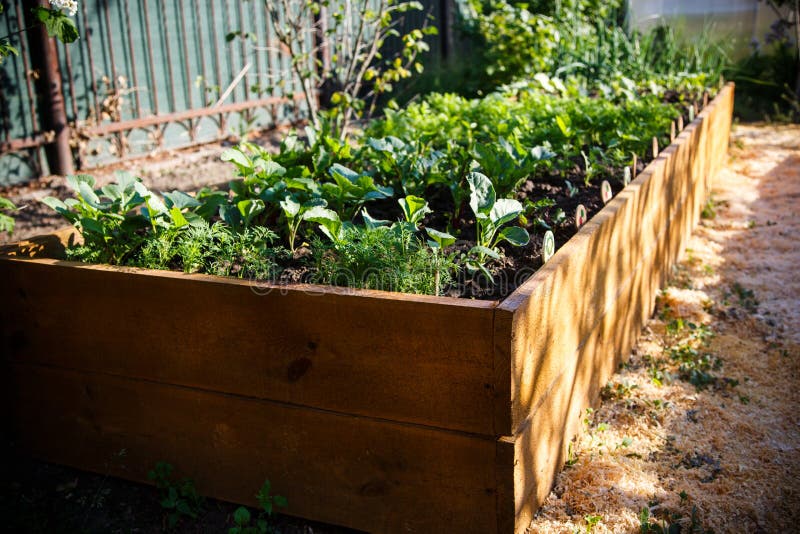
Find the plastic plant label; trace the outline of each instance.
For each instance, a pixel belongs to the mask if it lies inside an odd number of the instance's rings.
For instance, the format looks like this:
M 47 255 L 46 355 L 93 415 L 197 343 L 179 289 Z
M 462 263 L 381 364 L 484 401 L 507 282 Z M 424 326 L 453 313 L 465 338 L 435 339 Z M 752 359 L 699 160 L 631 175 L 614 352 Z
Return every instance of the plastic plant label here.
M 672 143 L 675 139 L 676 135 L 676 125 L 674 121 L 672 121 L 670 127 L 670 140 Z
M 623 182 L 624 186 L 627 186 L 631 181 L 631 168 L 626 166 L 623 170 Z
M 601 197 L 604 203 L 610 201 L 613 196 L 613 192 L 609 182 L 604 180 L 601 184 Z
M 548 230 L 544 235 L 542 247 L 542 260 L 545 264 L 553 255 L 555 251 L 555 243 L 554 236 L 553 232 Z
M 695 109 L 694 105 L 690 105 L 688 108 L 688 112 L 689 120 L 690 122 L 694 121 L 695 115 Z
M 578 229 L 585 224 L 588 218 L 586 209 L 584 205 L 580 204 L 576 207 L 575 216 L 575 224 Z
M 684 124 L 683 117 L 682 115 L 678 117 L 678 130 L 681 131 L 684 129 Z
M 656 137 L 653 137 L 652 142 L 652 152 L 654 160 L 658 156 L 659 152 L 658 141 Z

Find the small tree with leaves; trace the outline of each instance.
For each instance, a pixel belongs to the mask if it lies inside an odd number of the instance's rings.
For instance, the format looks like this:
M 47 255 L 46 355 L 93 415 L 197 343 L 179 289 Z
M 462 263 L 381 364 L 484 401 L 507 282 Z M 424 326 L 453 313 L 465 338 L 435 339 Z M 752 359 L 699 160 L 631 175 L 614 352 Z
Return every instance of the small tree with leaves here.
M 265 0 L 269 18 L 283 52 L 289 55 L 291 60 L 291 74 L 299 83 L 312 124 L 319 129 L 326 118 L 333 135 L 343 138 L 348 127 L 354 119 L 370 116 L 374 113 L 379 96 L 391 91 L 397 82 L 424 70 L 417 57 L 429 48 L 423 37 L 436 33 L 435 27 L 425 24 L 404 34 L 398 31 L 406 12 L 423 10 L 422 4 L 416 1 L 390 0 L 325 0 L 320 2 L 307 0 Z M 401 44 L 394 53 L 387 53 L 384 46 L 389 39 L 395 39 Z M 246 36 L 241 32 L 233 32 L 230 36 Z

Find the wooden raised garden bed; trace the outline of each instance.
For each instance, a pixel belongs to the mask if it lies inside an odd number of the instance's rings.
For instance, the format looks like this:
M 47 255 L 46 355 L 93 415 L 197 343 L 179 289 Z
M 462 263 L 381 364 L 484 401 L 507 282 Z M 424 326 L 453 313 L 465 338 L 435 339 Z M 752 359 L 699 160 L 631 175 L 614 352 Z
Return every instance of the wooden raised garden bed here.
M 374 532 L 523 532 L 564 462 L 568 442 L 578 431 L 581 411 L 592 404 L 624 354 L 630 350 L 653 307 L 655 296 L 696 222 L 711 182 L 726 157 L 734 90 L 728 85 L 633 182 L 612 200 L 519 289 L 500 303 L 312 286 L 252 286 L 245 281 L 208 276 L 82 264 L 54 259 L 64 234 L 5 248 L 0 259 L 0 303 L 6 426 L 22 448 L 51 461 L 141 481 L 156 462 L 164 459 L 195 479 L 201 492 L 221 499 L 253 504 L 255 492 L 268 477 L 275 491 L 288 498 L 290 514 Z

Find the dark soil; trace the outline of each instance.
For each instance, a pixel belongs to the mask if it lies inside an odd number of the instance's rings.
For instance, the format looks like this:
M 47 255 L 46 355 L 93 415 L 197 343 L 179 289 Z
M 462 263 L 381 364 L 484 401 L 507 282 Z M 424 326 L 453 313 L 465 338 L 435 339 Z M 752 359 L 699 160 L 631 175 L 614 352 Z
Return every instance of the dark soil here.
M 63 534 L 124 533 L 226 533 L 234 524 L 232 517 L 239 505 L 210 499 L 205 500 L 203 510 L 197 519 L 186 518 L 180 521 L 175 529 L 166 529 L 167 517 L 160 505 L 161 496 L 157 488 L 104 475 L 85 472 L 36 460 L 7 447 L 3 451 L 3 463 L 0 472 L 3 482 L 0 491 L 0 510 L 4 525 L 1 531 L 17 533 L 59 533 Z M 307 521 L 283 515 L 275 515 L 271 523 L 277 533 L 300 534 L 346 534 L 358 531 Z M 250 508 L 251 516 L 255 518 L 258 512 Z

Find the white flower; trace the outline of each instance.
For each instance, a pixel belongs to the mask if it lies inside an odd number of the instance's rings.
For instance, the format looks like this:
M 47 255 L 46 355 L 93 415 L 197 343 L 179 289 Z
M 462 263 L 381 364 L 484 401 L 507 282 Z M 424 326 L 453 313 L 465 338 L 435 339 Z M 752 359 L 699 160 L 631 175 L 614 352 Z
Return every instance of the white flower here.
M 78 6 L 77 0 L 49 0 L 50 4 L 53 8 L 60 9 L 66 11 L 70 16 L 74 16 L 77 12 Z

